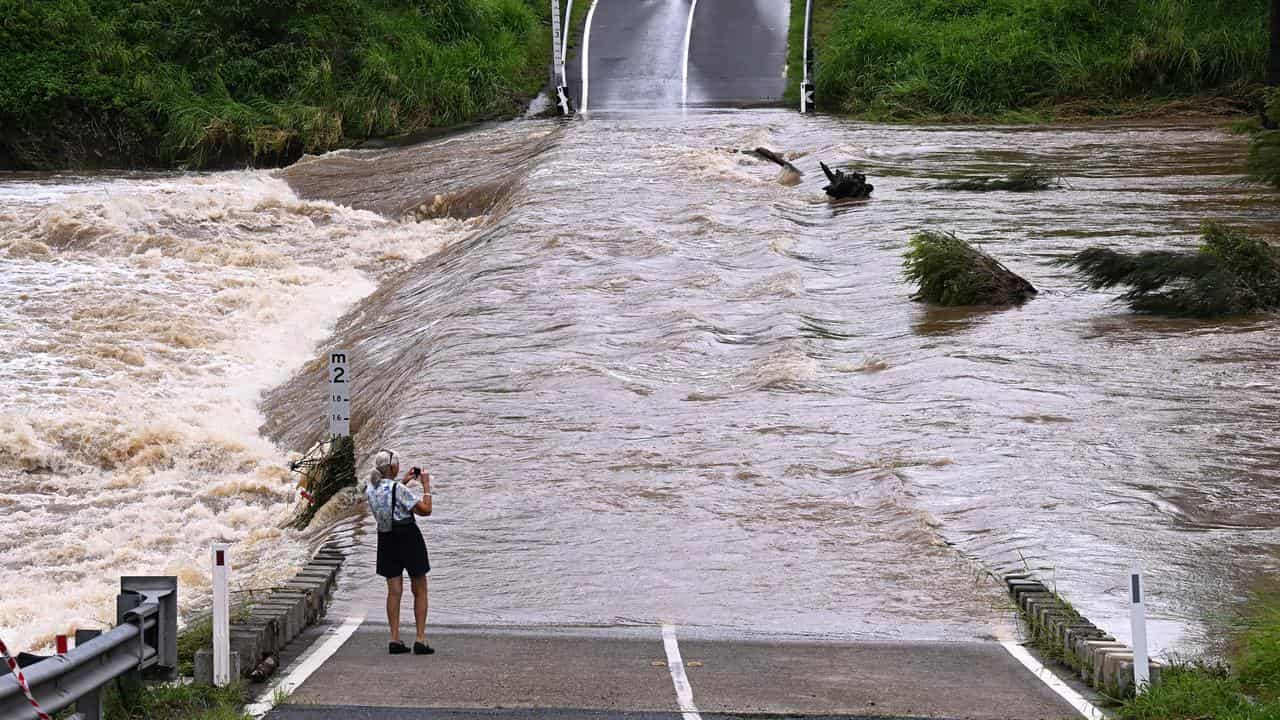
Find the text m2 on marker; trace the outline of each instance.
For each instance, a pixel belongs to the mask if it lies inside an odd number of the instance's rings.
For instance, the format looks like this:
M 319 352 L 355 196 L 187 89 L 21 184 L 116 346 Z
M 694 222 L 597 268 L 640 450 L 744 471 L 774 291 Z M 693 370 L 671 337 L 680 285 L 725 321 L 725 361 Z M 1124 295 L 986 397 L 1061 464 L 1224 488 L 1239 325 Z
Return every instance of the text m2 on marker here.
M 350 413 L 351 379 L 348 361 L 348 355 L 346 351 L 337 350 L 329 353 L 328 376 L 329 406 L 328 417 L 329 435 L 334 436 L 350 436 Z

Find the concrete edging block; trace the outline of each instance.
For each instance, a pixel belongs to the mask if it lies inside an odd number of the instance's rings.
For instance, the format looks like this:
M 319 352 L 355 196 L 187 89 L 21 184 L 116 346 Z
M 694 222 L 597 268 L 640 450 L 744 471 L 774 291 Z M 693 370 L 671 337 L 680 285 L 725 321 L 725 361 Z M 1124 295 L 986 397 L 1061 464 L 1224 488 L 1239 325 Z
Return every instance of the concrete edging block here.
M 243 665 L 256 665 L 262 657 L 262 647 L 260 637 L 258 633 L 233 628 L 229 634 L 230 646 L 233 652 L 237 653 Z
M 1053 600 L 1052 594 L 1045 592 L 1043 593 L 1025 593 L 1019 597 L 1019 608 L 1025 612 L 1029 612 L 1031 605 Z
M 259 605 L 251 611 L 248 621 L 249 625 L 259 623 L 264 624 L 270 640 L 270 645 L 277 651 L 285 646 L 291 638 L 288 634 L 288 610 L 280 608 L 265 608 Z
M 283 600 L 269 600 L 256 607 L 263 610 L 280 613 L 285 629 L 286 643 L 298 635 L 306 625 L 306 610 L 305 605 L 300 599 L 295 601 Z
M 1122 643 L 1115 643 L 1107 646 L 1092 647 L 1088 649 L 1086 667 L 1088 671 L 1087 680 L 1096 687 L 1100 687 L 1106 676 L 1105 667 L 1106 657 L 1111 654 L 1121 654 L 1130 652 L 1128 646 Z
M 197 685 L 213 686 L 213 653 L 212 649 L 207 648 L 196 651 L 194 659 L 193 683 Z M 242 676 L 240 657 L 238 651 L 232 650 L 229 654 L 229 675 L 234 681 Z

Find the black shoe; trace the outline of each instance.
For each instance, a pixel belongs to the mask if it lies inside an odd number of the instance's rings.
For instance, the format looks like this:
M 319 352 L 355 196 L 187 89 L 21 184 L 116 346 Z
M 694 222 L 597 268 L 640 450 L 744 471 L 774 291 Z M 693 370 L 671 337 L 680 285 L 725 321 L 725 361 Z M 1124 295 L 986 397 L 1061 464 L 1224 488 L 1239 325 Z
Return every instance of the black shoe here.
M 405 654 L 410 652 L 409 648 L 402 642 L 398 641 L 393 641 L 389 643 L 389 654 Z
M 414 654 L 419 655 L 427 655 L 434 654 L 435 650 L 430 646 L 420 642 L 415 642 L 413 649 Z

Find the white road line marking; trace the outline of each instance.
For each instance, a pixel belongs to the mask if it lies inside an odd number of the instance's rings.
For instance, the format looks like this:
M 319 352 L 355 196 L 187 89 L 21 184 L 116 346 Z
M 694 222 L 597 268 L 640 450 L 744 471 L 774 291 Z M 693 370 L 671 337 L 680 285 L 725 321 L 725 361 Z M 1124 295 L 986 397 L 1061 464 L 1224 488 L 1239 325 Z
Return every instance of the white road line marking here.
M 343 645 L 363 622 L 365 616 L 353 616 L 347 618 L 341 626 L 328 632 L 316 640 L 312 645 L 299 659 L 294 669 L 268 686 L 258 697 L 255 702 L 245 707 L 244 712 L 254 718 L 260 718 L 273 708 L 278 695 L 286 696 L 294 691 L 304 682 Z
M 685 36 L 684 51 L 682 67 L 682 107 L 687 106 L 688 100 L 688 87 L 689 61 L 691 41 L 694 18 L 697 4 L 697 0 L 692 0 L 689 11 Z
M 589 68 L 590 46 L 591 28 L 598 0 L 592 0 L 585 22 L 584 29 L 581 64 L 582 96 L 580 110 L 585 113 L 588 109 L 589 87 Z
M 1050 688 L 1075 708 L 1081 715 L 1089 720 L 1104 720 L 1104 714 L 1051 671 L 1045 667 L 1017 642 L 1003 641 L 999 643 L 1016 659 Z
M 683 720 L 701 720 L 699 712 L 693 701 L 692 689 L 687 677 L 675 634 L 675 627 L 665 623 L 662 628 L 664 645 L 667 657 L 667 662 L 676 692 Z

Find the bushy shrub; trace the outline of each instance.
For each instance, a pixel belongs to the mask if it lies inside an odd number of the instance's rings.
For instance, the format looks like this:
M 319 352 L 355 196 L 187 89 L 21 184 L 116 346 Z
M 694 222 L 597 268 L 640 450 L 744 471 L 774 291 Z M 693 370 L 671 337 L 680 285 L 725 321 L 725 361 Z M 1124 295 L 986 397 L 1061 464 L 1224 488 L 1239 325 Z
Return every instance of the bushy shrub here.
M 1126 286 L 1131 288 L 1119 297 L 1137 312 L 1169 316 L 1212 317 L 1280 310 L 1280 250 L 1264 240 L 1253 238 L 1216 223 L 1206 223 L 1203 228 L 1203 242 L 1195 252 L 1157 251 L 1126 253 L 1104 248 L 1089 248 L 1060 261 L 1081 273 L 1090 287 L 1100 289 Z
M 1021 303 L 1037 293 L 1036 289 L 1027 281 L 984 252 L 972 246 L 950 233 L 934 231 L 926 231 L 913 237 L 904 256 L 904 278 L 920 287 L 912 298 L 946 306 L 992 305 L 1001 306 Z

